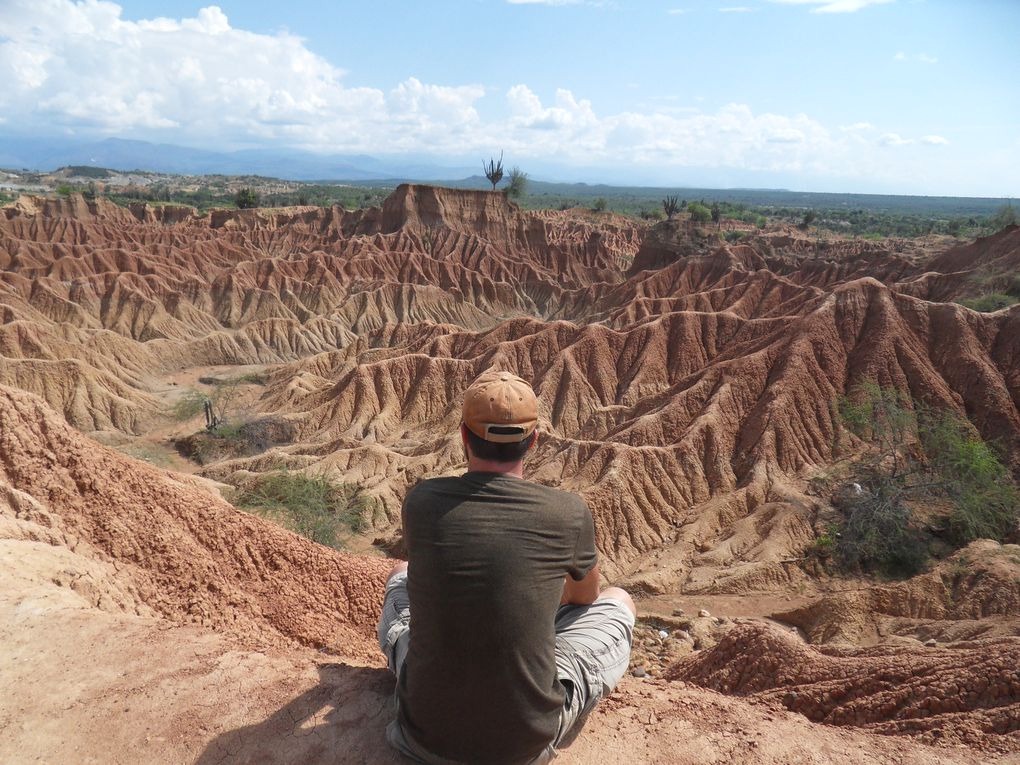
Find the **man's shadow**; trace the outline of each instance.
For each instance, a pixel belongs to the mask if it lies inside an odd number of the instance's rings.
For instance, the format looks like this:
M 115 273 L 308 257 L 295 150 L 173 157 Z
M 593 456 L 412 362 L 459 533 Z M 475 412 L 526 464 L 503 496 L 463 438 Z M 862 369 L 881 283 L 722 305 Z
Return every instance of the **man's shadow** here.
M 213 739 L 196 761 L 197 765 L 233 765 L 250 764 L 308 765 L 346 763 L 396 764 L 402 762 L 385 741 L 385 727 L 395 714 L 392 699 L 395 678 L 386 669 L 358 667 L 341 664 L 323 664 L 318 666 L 320 683 L 294 698 L 262 722 L 223 733 Z

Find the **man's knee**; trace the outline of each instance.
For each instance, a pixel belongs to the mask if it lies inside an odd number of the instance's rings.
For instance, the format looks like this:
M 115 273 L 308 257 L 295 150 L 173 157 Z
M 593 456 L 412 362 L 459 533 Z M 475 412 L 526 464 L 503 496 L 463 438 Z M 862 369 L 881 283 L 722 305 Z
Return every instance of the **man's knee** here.
M 387 580 L 398 574 L 406 572 L 409 564 L 405 561 L 401 561 L 396 564 L 391 570 L 388 575 Z
M 636 616 L 636 607 L 630 595 L 624 589 L 617 587 L 608 587 L 599 594 L 599 599 L 612 599 L 621 602 L 632 614 Z

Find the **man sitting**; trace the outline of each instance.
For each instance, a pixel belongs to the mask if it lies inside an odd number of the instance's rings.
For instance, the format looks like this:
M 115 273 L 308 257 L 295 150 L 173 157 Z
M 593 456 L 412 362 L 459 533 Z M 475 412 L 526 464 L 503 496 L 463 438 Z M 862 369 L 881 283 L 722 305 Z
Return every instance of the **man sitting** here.
M 412 760 L 439 765 L 462 763 L 533 764 L 549 762 L 557 748 L 570 744 L 597 701 L 613 689 L 628 667 L 635 616 L 635 604 L 624 590 L 610 587 L 599 594 L 599 573 L 592 515 L 581 497 L 523 479 L 523 458 L 537 441 L 538 403 L 530 384 L 507 372 L 482 374 L 468 389 L 463 402 L 461 432 L 469 467 L 463 476 L 423 480 L 408 493 L 401 511 L 408 563 L 395 566 L 388 581 L 379 628 L 379 643 L 396 678 L 397 718 L 387 728 L 388 741 Z

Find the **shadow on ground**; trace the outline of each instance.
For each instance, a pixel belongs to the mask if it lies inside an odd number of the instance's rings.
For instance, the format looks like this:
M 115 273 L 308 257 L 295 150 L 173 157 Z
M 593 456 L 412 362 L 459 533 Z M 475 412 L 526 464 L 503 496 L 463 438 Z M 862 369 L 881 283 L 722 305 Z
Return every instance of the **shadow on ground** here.
M 251 763 L 263 765 L 314 765 L 320 763 L 369 763 L 383 765 L 402 762 L 385 743 L 385 727 L 394 714 L 392 699 L 393 677 L 386 669 L 357 667 L 341 664 L 323 664 L 318 666 L 320 683 L 294 698 L 262 722 L 223 733 L 213 739 L 196 761 L 197 765 L 236 765 Z

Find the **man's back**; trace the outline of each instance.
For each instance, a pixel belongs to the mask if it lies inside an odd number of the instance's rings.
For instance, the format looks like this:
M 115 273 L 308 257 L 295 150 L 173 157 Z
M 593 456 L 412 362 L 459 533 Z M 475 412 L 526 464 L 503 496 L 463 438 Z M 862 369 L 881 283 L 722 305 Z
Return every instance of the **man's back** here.
M 579 497 L 514 477 L 495 473 L 470 472 L 461 477 L 424 480 L 406 498 L 403 522 L 410 567 L 408 585 L 411 608 L 411 641 L 403 674 L 399 679 L 400 723 L 406 734 L 434 754 L 457 761 L 516 761 L 534 755 L 555 737 L 564 700 L 563 687 L 557 679 L 554 620 L 562 593 L 564 574 L 581 580 L 597 562 L 590 511 Z

